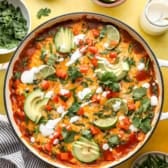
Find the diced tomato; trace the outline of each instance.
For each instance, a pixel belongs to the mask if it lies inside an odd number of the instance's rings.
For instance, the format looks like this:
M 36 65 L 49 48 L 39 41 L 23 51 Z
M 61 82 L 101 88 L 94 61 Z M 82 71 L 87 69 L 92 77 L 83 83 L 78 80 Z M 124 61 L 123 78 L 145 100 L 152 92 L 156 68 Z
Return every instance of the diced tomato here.
M 52 144 L 54 143 L 52 142 L 56 139 L 62 139 L 62 128 L 61 127 L 57 127 L 54 133 L 54 135 L 50 142 Z
M 124 130 L 128 130 L 131 123 L 128 117 L 126 117 L 118 122 L 118 126 L 119 128 Z
M 50 143 L 48 143 L 44 145 L 44 150 L 50 152 L 51 152 L 52 148 L 52 144 Z
M 45 106 L 46 111 L 47 110 L 48 111 L 52 110 L 52 106 L 48 104 Z
M 88 65 L 81 65 L 80 68 L 80 72 L 83 73 L 87 73 L 89 69 Z
M 70 153 L 68 152 L 62 152 L 58 154 L 57 157 L 61 160 L 65 161 L 69 161 L 72 157 Z
M 128 104 L 128 110 L 135 110 L 136 108 L 136 106 L 134 102 L 128 102 L 127 106 Z
M 137 137 L 138 141 L 140 141 L 144 140 L 145 136 L 146 135 L 142 132 L 138 132 Z
M 63 69 L 57 69 L 56 73 L 57 77 L 62 78 L 60 79 L 65 79 L 67 76 L 67 72 Z
M 137 71 L 136 76 L 135 76 L 138 81 L 142 81 L 147 79 L 149 76 L 149 72 L 148 72 L 144 70 L 140 71 Z
M 54 136 L 51 140 L 51 142 L 52 144 L 55 139 L 60 139 L 61 135 L 61 133 L 56 131 L 54 134 Z
M 90 126 L 90 130 L 92 134 L 92 135 L 96 135 L 96 134 L 100 133 L 100 129 L 92 125 Z
M 48 89 L 50 85 L 49 81 L 45 80 L 43 80 L 40 85 L 43 90 L 47 90 Z
M 95 68 L 96 67 L 98 66 L 98 61 L 96 57 L 93 57 L 91 60 L 91 62 Z
M 131 151 L 131 149 L 135 147 L 135 146 L 138 142 L 137 135 L 136 137 L 136 133 L 132 132 L 129 136 L 128 141 L 124 144 L 122 144 L 116 147 L 115 149 L 117 153 L 126 154 L 130 151 Z
M 92 33 L 94 37 L 98 37 L 100 33 L 98 29 L 92 29 Z
M 117 57 L 117 53 L 115 52 L 110 52 L 109 57 L 113 59 Z
M 103 152 L 104 156 L 104 160 L 109 161 L 114 161 L 115 159 L 115 158 L 112 152 L 108 150 L 107 150 Z
M 84 115 L 84 109 L 81 107 L 77 112 L 78 115 Z
M 54 95 L 52 98 L 52 100 L 56 103 L 60 102 L 59 101 L 59 96 L 58 95 Z
M 72 29 L 72 31 L 74 35 L 78 35 L 80 33 L 81 27 L 76 24 L 75 24 Z
M 115 149 L 118 154 L 123 154 L 121 155 L 127 154 L 130 150 L 128 144 L 127 146 L 127 142 L 126 144 L 122 144 L 116 147 Z
M 109 98 L 114 98 L 119 97 L 119 92 L 114 92 L 110 90 L 109 91 L 109 92 L 106 96 L 106 98 L 111 99 Z
M 100 96 L 95 94 L 94 94 L 91 99 L 93 102 L 98 103 L 100 102 Z
M 138 141 L 137 134 L 134 132 L 132 132 L 129 137 L 129 141 L 127 143 L 128 147 L 134 146 Z
M 93 40 L 89 38 L 88 37 L 85 41 L 88 46 L 92 46 L 93 44 Z
M 55 135 L 57 138 L 61 136 L 62 134 L 61 135 L 62 131 L 62 129 L 59 125 L 59 127 L 57 127 L 55 131 Z
M 92 53 L 92 54 L 96 54 L 98 51 L 98 49 L 94 46 L 89 46 L 88 49 L 88 51 Z

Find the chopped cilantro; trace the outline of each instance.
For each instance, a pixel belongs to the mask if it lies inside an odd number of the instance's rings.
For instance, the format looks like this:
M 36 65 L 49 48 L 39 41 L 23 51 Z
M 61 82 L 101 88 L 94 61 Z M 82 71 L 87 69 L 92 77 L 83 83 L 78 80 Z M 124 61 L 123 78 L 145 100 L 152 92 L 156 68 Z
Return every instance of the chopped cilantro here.
M 25 18 L 23 16 L 21 11 L 19 7 L 15 8 L 12 4 L 10 4 L 5 0 L 4 0 L 0 2 L 0 40 L 0 48 L 10 49 L 16 47 L 20 41 L 24 38 L 27 32 L 27 22 Z
M 133 98 L 134 100 L 138 100 L 145 96 L 147 91 L 146 88 L 142 87 L 138 88 L 137 88 L 133 90 Z
M 133 125 L 137 128 L 141 129 L 144 133 L 147 133 L 151 128 L 151 119 L 147 117 L 147 118 L 142 119 L 138 117 L 134 117 L 132 120 Z
M 37 18 L 40 19 L 41 19 L 42 16 L 47 16 L 51 13 L 51 9 L 47 8 L 43 8 L 39 9 L 39 11 L 37 13 Z
M 76 134 L 76 132 L 72 130 L 68 130 L 65 128 L 63 128 L 62 131 L 62 136 L 65 143 L 69 143 L 74 141 L 74 137 Z
M 48 52 L 47 51 L 45 48 L 42 48 L 40 58 L 43 62 L 45 62 L 45 58 L 46 58 Z
M 81 131 L 82 136 L 90 140 L 92 139 L 92 135 L 90 130 L 82 130 L 82 133 Z
M 79 70 L 75 67 L 74 66 L 70 66 L 68 69 L 68 75 L 72 82 L 74 82 L 77 78 L 82 77 L 82 75 Z
M 151 128 L 151 119 L 147 118 L 145 119 L 144 119 L 141 121 L 140 128 L 144 133 L 147 133 Z
M 68 110 L 68 115 L 71 116 L 75 115 L 79 109 L 80 107 L 80 103 L 76 102 L 74 102 Z
M 128 64 L 131 69 L 131 66 L 135 66 L 135 60 L 131 57 L 127 57 L 125 60 Z
M 120 142 L 119 136 L 117 135 L 112 135 L 108 140 L 108 144 L 112 147 L 113 147 L 119 144 Z
M 100 84 L 102 84 L 106 86 L 112 90 L 112 91 L 117 92 L 120 90 L 120 86 L 118 82 L 116 82 L 116 75 L 115 77 L 114 73 L 110 72 L 106 72 L 102 74 L 100 78 L 99 76 Z

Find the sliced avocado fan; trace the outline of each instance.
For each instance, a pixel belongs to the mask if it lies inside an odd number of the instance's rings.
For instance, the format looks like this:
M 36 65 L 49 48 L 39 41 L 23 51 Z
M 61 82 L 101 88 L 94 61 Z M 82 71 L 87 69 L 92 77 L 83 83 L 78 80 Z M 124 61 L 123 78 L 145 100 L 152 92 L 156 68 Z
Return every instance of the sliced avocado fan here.
M 71 29 L 66 27 L 61 27 L 57 32 L 54 39 L 55 44 L 56 48 L 57 51 L 61 53 L 67 53 L 71 52 L 72 48 L 73 50 L 75 46 L 74 40 L 73 42 L 74 37 L 73 33 Z
M 129 66 L 127 62 L 120 60 L 119 61 L 117 64 L 111 64 L 104 58 L 98 58 L 98 67 L 95 71 L 98 77 L 101 78 L 101 75 L 105 73 L 106 72 L 113 72 L 111 73 L 115 74 L 117 82 L 118 81 L 119 81 L 125 77 L 126 76 L 129 69 Z
M 42 112 L 44 107 L 48 102 L 49 98 L 44 98 L 44 91 L 43 93 L 40 89 L 36 89 L 38 90 L 35 90 L 29 94 L 28 95 L 26 98 L 25 102 L 24 103 L 24 111 L 27 117 L 32 121 L 36 123 L 38 123 L 40 119 L 42 116 Z

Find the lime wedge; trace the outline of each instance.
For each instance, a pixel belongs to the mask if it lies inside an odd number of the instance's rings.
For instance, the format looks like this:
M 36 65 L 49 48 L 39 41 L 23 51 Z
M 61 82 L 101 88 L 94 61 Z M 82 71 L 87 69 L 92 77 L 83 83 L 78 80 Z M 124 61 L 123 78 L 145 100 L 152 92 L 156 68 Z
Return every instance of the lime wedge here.
M 51 66 L 45 65 L 47 66 L 42 67 L 35 75 L 35 79 L 37 80 L 41 80 L 46 78 L 51 75 L 55 73 L 55 68 Z
M 104 129 L 109 129 L 115 125 L 118 119 L 118 118 L 116 115 L 115 117 L 103 118 L 98 119 L 94 121 L 94 125 L 100 128 L 101 129 L 106 130 Z
M 112 111 L 117 112 L 117 111 L 121 111 L 122 113 L 127 114 L 128 112 L 128 108 L 125 102 L 120 98 L 113 98 L 109 99 L 105 104 L 105 107 L 109 109 L 112 109 Z
M 106 44 L 105 47 L 106 49 L 110 50 L 114 48 L 119 44 L 120 40 L 120 34 L 117 28 L 111 25 L 107 25 L 106 27 L 107 35 L 107 41 L 104 43 Z

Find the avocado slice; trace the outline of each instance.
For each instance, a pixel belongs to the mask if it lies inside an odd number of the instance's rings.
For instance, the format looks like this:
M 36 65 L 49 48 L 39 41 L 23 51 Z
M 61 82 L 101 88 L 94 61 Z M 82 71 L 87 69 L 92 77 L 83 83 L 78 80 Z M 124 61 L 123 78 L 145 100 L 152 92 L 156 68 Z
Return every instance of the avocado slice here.
M 120 60 L 119 61 L 117 64 L 111 64 L 105 59 L 99 59 L 98 62 L 98 69 L 95 70 L 97 71 L 95 71 L 99 79 L 100 77 L 101 79 L 102 74 L 106 72 L 111 72 L 115 74 L 117 82 L 118 81 L 119 81 L 125 77 L 126 76 L 129 69 L 129 66 L 127 62 Z
M 41 80 L 47 78 L 49 76 L 54 74 L 55 72 L 55 68 L 52 66 L 47 65 L 43 66 L 36 74 L 35 72 L 35 79 L 37 80 Z
M 82 162 L 86 163 L 90 163 L 96 160 L 100 157 L 100 150 L 98 144 L 93 141 L 94 140 L 89 140 L 83 137 L 82 136 L 79 140 L 75 141 L 72 145 L 72 153 L 75 158 Z
M 54 41 L 56 48 L 57 51 L 63 53 L 67 53 L 71 52 L 72 48 L 73 50 L 75 46 L 74 40 L 73 42 L 74 36 L 71 29 L 70 28 L 62 27 L 57 31 L 57 32 L 55 36 Z
M 40 119 L 42 115 L 42 111 L 44 107 L 48 102 L 49 98 L 43 98 L 44 93 L 39 89 L 36 90 L 32 92 L 27 96 L 25 101 L 24 104 L 24 111 L 27 117 L 31 120 L 37 124 Z

